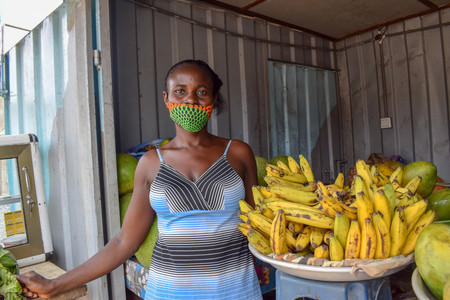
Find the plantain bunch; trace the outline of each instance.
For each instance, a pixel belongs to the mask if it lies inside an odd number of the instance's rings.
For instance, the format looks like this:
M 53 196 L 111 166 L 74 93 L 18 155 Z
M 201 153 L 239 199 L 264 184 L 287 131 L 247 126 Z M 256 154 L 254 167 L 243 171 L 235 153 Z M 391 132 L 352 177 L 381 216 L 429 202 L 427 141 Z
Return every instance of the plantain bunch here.
M 344 186 L 345 178 L 341 172 L 332 184 L 325 184 L 320 181 L 316 181 L 308 160 L 300 154 L 298 163 L 292 156 L 288 156 L 288 165 L 280 161 L 275 165 L 270 164 L 266 165 L 267 176 L 264 177 L 268 187 L 253 186 L 252 190 L 255 203 L 255 209 L 240 199 L 240 217 L 242 221 L 237 228 L 247 237 L 250 244 L 262 254 L 278 254 L 293 253 L 304 255 L 311 253 L 316 257 L 337 261 L 345 259 L 384 259 L 400 255 L 407 255 L 413 252 L 417 238 L 421 231 L 436 219 L 435 211 L 427 210 L 428 201 L 416 193 L 422 179 L 418 176 L 401 187 L 403 167 L 399 167 L 395 171 L 384 169 L 382 165 L 368 165 L 362 160 L 358 160 L 355 166 L 356 172 L 350 187 Z

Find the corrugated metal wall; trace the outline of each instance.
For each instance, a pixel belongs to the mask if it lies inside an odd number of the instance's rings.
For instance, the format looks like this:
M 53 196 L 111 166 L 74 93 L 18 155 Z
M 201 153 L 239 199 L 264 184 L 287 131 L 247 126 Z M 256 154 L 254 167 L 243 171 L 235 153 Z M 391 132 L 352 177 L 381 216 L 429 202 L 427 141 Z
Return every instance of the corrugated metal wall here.
M 115 154 L 114 125 L 107 122 L 113 119 L 113 113 L 108 113 L 108 107 L 112 107 L 112 94 L 103 93 L 101 101 L 95 96 L 93 53 L 93 30 L 99 24 L 92 24 L 92 7 L 108 7 L 108 1 L 65 0 L 63 4 L 6 54 L 9 64 L 9 92 L 5 100 L 5 112 L 6 134 L 34 133 L 39 141 L 54 253 L 52 261 L 63 269 L 71 269 L 86 261 L 103 247 L 106 239 L 103 234 L 120 230 L 120 225 Z M 113 299 L 125 299 L 124 270 L 120 267 L 112 273 L 112 279 L 109 283 L 105 276 L 88 284 L 88 299 L 109 299 L 108 283 L 116 287 L 113 293 Z M 107 52 L 109 48 L 105 46 L 104 63 L 96 75 L 103 78 L 103 83 L 107 88 L 112 85 L 102 73 L 109 69 Z M 109 228 L 111 222 L 101 214 L 105 210 L 110 213 L 112 219 L 117 221 L 115 228 Z M 107 148 L 107 153 L 98 154 L 103 150 L 101 146 Z M 109 33 L 109 24 L 102 29 Z M 111 173 L 113 182 L 108 185 L 108 181 Z M 108 131 L 111 127 L 112 132 L 108 141 Z M 108 169 L 112 164 L 114 170 L 108 173 Z M 103 185 L 107 185 L 107 192 L 102 190 Z
M 173 64 L 181 60 L 190 58 L 201 59 L 209 63 L 225 83 L 221 91 L 228 102 L 228 109 L 219 116 L 213 116 L 209 124 L 211 132 L 224 137 L 240 139 L 250 144 L 255 154 L 267 157 L 272 157 L 271 147 L 268 84 L 268 60 L 283 61 L 331 69 L 335 68 L 333 43 L 298 31 L 243 16 L 194 1 L 170 1 L 164 0 L 146 1 L 148 5 L 140 5 L 128 0 L 116 0 L 111 2 L 114 20 L 112 31 L 114 44 L 116 113 L 117 138 L 121 152 L 143 142 L 174 135 L 175 129 L 162 100 L 163 81 L 168 70 Z
M 342 131 L 344 150 L 344 158 L 351 162 L 361 158 L 366 159 L 371 152 L 380 152 L 386 155 L 400 155 L 409 162 L 417 160 L 432 161 L 438 168 L 438 175 L 450 182 L 450 102 L 449 98 L 450 84 L 450 9 L 437 12 L 391 25 L 379 31 L 386 36 L 380 42 L 374 39 L 378 31 L 369 32 L 337 43 L 337 59 L 342 121 Z M 392 129 L 380 129 L 380 120 L 383 116 L 392 118 Z

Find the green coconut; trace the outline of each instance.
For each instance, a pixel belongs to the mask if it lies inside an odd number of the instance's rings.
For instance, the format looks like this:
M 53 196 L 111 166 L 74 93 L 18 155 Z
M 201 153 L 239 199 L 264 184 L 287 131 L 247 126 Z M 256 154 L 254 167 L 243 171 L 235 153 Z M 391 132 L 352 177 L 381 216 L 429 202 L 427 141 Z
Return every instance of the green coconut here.
M 288 166 L 289 164 L 288 160 L 288 156 L 284 155 L 280 155 L 280 156 L 273 157 L 269 162 L 269 163 L 274 165 L 276 166 L 278 161 L 282 161 L 284 164 Z
M 135 254 L 136 259 L 138 260 L 140 264 L 147 268 L 149 268 L 153 250 L 158 236 L 157 218 L 156 215 L 148 234 L 143 242 L 140 247 Z M 120 215 L 121 225 L 122 225 L 128 208 L 132 197 L 132 193 L 128 193 L 119 198 L 120 208 Z
M 450 262 L 449 258 L 450 248 L 450 225 L 443 223 L 434 223 L 425 227 L 418 237 L 415 247 L 415 261 L 420 274 L 427 286 L 436 298 L 443 299 L 444 288 L 447 281 L 450 277 Z
M 432 163 L 427 161 L 415 161 L 408 164 L 403 168 L 403 173 L 401 186 L 405 186 L 410 180 L 417 176 L 421 176 L 422 180 L 416 192 L 424 198 L 428 196 L 433 190 L 436 184 L 437 180 L 437 170 L 436 166 Z
M 116 158 L 117 164 L 117 168 L 118 186 L 119 194 L 120 196 L 124 195 L 133 191 L 134 185 L 134 176 L 138 161 L 134 156 L 126 153 L 119 153 Z
M 261 156 L 255 156 L 256 165 L 257 167 L 258 185 L 261 186 L 267 186 L 267 183 L 265 182 L 264 177 L 267 175 L 266 166 L 269 163 L 267 159 Z

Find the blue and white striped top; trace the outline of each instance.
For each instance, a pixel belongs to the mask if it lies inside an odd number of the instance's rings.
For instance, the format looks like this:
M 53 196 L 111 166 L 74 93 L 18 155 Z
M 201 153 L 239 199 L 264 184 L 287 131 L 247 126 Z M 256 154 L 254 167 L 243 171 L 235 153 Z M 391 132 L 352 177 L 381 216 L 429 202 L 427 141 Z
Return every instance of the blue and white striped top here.
M 238 216 L 239 200 L 245 198 L 245 191 L 243 181 L 230 165 L 226 155 L 231 143 L 231 139 L 224 153 L 203 175 L 193 182 L 165 163 L 158 149 L 161 164 L 158 173 L 150 188 L 150 202 L 158 217 L 159 236 L 153 251 L 145 299 L 241 299 L 245 300 L 262 299 L 261 292 L 246 238 L 239 231 L 236 226 L 241 221 Z

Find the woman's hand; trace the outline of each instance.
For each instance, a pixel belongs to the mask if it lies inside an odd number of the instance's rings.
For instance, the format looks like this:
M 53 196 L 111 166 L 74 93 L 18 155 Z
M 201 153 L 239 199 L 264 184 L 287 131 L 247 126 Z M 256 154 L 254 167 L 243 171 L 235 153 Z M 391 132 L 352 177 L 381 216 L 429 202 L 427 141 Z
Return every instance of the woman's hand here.
M 53 296 L 50 286 L 51 280 L 47 279 L 32 270 L 31 272 L 27 272 L 16 276 L 17 280 L 21 283 L 23 291 L 22 296 L 29 298 L 35 298 L 39 297 L 44 298 L 49 298 Z

